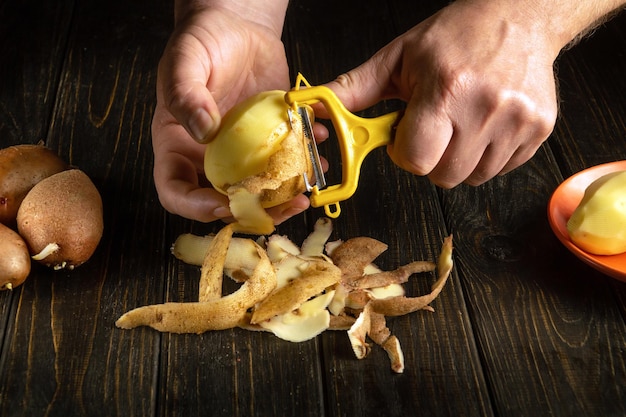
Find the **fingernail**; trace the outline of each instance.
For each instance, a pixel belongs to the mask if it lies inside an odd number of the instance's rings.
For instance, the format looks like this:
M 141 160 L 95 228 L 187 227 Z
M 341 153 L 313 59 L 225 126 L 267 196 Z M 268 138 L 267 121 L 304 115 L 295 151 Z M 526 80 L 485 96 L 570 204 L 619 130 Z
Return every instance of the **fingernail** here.
M 222 206 L 220 206 L 213 210 L 213 215 L 217 218 L 224 218 L 232 216 L 232 215 L 228 207 Z
M 214 120 L 210 115 L 205 109 L 200 108 L 193 114 L 189 120 L 188 125 L 191 134 L 196 141 L 200 143 L 205 143 L 210 136 L 208 135 L 216 128 Z

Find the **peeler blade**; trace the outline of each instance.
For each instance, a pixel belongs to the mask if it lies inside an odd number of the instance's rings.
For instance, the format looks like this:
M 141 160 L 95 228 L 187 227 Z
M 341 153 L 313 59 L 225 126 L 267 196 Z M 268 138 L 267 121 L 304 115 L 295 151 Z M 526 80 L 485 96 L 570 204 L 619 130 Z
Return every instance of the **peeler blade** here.
M 327 186 L 326 181 L 323 171 L 319 154 L 312 127 L 311 121 L 306 108 L 300 106 L 296 106 L 296 110 L 302 122 L 303 133 L 305 138 L 307 149 L 312 166 L 315 179 L 315 184 L 310 184 L 306 173 L 303 174 L 306 187 L 308 192 L 312 191 L 315 185 L 319 191 Z M 289 107 L 288 112 L 290 123 L 292 123 L 293 117 L 293 110 Z

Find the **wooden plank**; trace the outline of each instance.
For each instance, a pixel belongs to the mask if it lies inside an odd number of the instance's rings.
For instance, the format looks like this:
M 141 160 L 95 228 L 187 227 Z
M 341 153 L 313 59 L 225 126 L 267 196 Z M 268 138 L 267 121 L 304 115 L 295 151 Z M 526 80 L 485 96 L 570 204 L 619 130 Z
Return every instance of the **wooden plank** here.
M 3 55 L 0 67 L 0 142 L 3 147 L 21 143 L 36 143 L 46 139 L 48 129 L 66 45 L 74 1 L 67 0 L 48 5 L 44 5 L 30 1 L 18 2 L 7 2 L 0 7 L 0 17 L 3 23 L 0 29 L 0 49 Z
M 11 325 L 4 351 L 4 371 L 1 378 L 3 414 L 62 415 L 154 415 L 156 374 L 154 365 L 159 351 L 158 335 L 147 332 L 122 332 L 113 326 L 117 317 L 137 304 L 153 302 L 163 295 L 163 264 L 154 259 L 168 259 L 170 240 L 165 232 L 165 217 L 153 190 L 150 126 L 154 97 L 156 63 L 171 29 L 170 6 L 167 2 L 153 3 L 151 7 L 121 2 L 108 2 L 104 4 L 83 4 L 56 12 L 74 18 L 66 54 L 61 54 L 64 64 L 53 118 L 42 117 L 48 144 L 70 163 L 85 170 L 97 185 L 103 197 L 105 210 L 105 234 L 96 253 L 90 262 L 71 272 L 36 268 L 21 291 L 16 316 Z M 55 55 L 40 61 L 41 73 L 54 70 Z M 19 21 L 25 30 L 31 30 L 31 22 Z M 25 85 L 37 77 L 33 69 Z M 38 32 L 37 40 L 46 38 L 45 34 Z M 57 79 L 49 89 L 56 92 Z M 37 109 L 44 108 L 30 102 Z
M 623 50 L 626 40 L 626 32 L 623 27 L 626 22 L 626 13 L 622 13 L 571 50 L 562 54 L 557 68 L 561 93 L 561 116 L 556 128 L 556 135 L 549 143 L 565 177 L 593 165 L 623 159 L 626 105 L 621 98 L 626 87 L 623 72 L 626 60 Z
M 588 71 L 623 67 L 623 62 L 612 65 L 605 60 L 596 67 L 590 55 L 582 54 L 575 57 L 575 62 L 585 63 L 576 68 L 567 68 L 571 61 L 564 57 L 559 66 L 565 97 L 562 113 L 554 135 L 528 164 L 512 173 L 478 188 L 463 187 L 443 193 L 445 212 L 451 229 L 457 237 L 457 253 L 462 272 L 461 276 L 473 324 L 483 356 L 486 377 L 493 393 L 493 402 L 497 415 L 624 415 L 623 389 L 626 371 L 623 355 L 614 355 L 626 346 L 626 332 L 622 313 L 611 297 L 612 286 L 607 284 L 607 278 L 587 267 L 568 254 L 552 234 L 546 219 L 548 197 L 562 179 L 550 148 L 566 166 L 566 176 L 583 167 L 581 161 L 589 155 L 588 163 L 597 163 L 602 157 L 625 158 L 622 92 L 625 83 L 614 78 L 603 87 L 603 78 Z M 590 141 L 585 132 L 577 132 L 575 126 L 603 125 L 617 137 Z M 592 41 L 599 54 L 618 60 L 624 44 L 608 47 L 599 38 Z M 607 116 L 611 119 L 591 122 L 584 118 Z M 557 264 L 554 259 L 569 260 Z M 585 87 L 585 80 L 595 83 Z
M 338 332 L 324 339 L 326 343 L 325 357 L 328 362 L 327 392 L 331 415 L 350 415 L 358 411 L 366 415 L 388 415 L 392 416 L 411 415 L 491 415 L 489 399 L 457 274 L 453 274 L 444 291 L 432 304 L 436 312 L 419 311 L 408 316 L 388 319 L 389 328 L 399 339 L 405 354 L 406 368 L 402 375 L 394 375 L 389 368 L 389 361 L 380 348 L 374 346 L 371 356 L 356 363 L 345 334 Z M 435 260 L 445 231 L 442 226 L 443 220 L 434 190 L 426 181 L 390 172 L 388 162 L 377 159 L 376 167 L 369 165 L 370 172 L 363 179 L 372 179 L 376 174 L 385 176 L 385 190 L 365 186 L 345 211 L 347 225 L 340 220 L 338 235 L 360 235 L 373 236 L 389 244 L 389 250 L 376 261 L 384 269 L 391 269 L 414 260 Z M 428 293 L 434 278 L 432 274 L 421 274 L 412 278 L 407 287 L 408 294 L 414 296 Z M 372 202 L 372 194 L 381 204 Z M 407 200 L 397 196 L 415 196 Z M 455 248 L 455 259 L 459 256 Z
M 400 338 L 408 367 L 403 375 L 393 375 L 381 348 L 362 361 L 355 360 L 344 332 L 329 332 L 302 344 L 286 343 L 269 334 L 236 329 L 199 335 L 162 335 L 150 329 L 117 330 L 112 323 L 125 311 L 143 304 L 196 298 L 199 268 L 181 264 L 170 255 L 169 246 L 181 232 L 214 232 L 221 224 L 201 225 L 164 213 L 153 187 L 150 136 L 156 65 L 172 26 L 171 2 L 144 3 L 111 2 L 100 4 L 17 5 L 1 2 L 0 15 L 7 22 L 16 22 L 15 15 L 27 16 L 41 25 L 14 23 L 0 28 L 0 50 L 22 70 L 17 78 L 6 64 L 0 68 L 0 144 L 4 146 L 41 136 L 69 162 L 85 169 L 102 192 L 105 202 L 106 233 L 93 260 L 75 271 L 54 272 L 37 266 L 26 284 L 12 294 L 0 293 L 0 415 L 9 415 L 373 415 L 622 415 L 626 373 L 624 364 L 626 287 L 593 271 L 568 254 L 551 233 L 545 217 L 546 200 L 563 176 L 611 158 L 624 158 L 624 47 L 624 18 L 608 25 L 592 39 L 562 57 L 563 115 L 549 144 L 526 167 L 481 187 L 443 191 L 394 167 L 381 148 L 367 158 L 358 193 L 343 205 L 343 214 L 335 223 L 334 239 L 368 235 L 390 244 L 377 263 L 387 270 L 415 259 L 435 259 L 444 236 L 454 232 L 456 271 L 434 306 L 435 313 L 421 312 L 388 321 L 392 332 Z M 437 1 L 410 4 L 399 0 L 369 7 L 361 2 L 300 1 L 291 3 L 284 37 L 293 72 L 303 71 L 312 83 L 325 82 L 364 60 L 387 41 L 445 4 Z M 300 244 L 322 211 L 316 208 L 283 224 L 277 230 Z M 427 293 L 434 276 L 427 274 L 414 277 L 407 286 L 411 294 Z M 338 152 L 331 145 L 323 149 L 337 172 Z M 385 103 L 365 115 L 395 110 L 397 103 Z M 567 259 L 567 263 L 554 265 L 553 259 Z
M 624 48 L 626 41 L 626 13 L 622 13 L 594 33 L 593 37 L 586 39 L 561 58 L 567 65 L 562 65 L 559 70 L 561 80 L 562 112 L 573 115 L 557 125 L 557 137 L 550 144 L 565 177 L 583 169 L 602 163 L 625 159 L 624 150 L 624 139 L 626 135 L 626 104 L 623 99 L 626 88 L 626 81 L 623 76 L 626 59 Z M 626 285 L 618 281 L 608 280 L 617 298 L 624 317 L 626 317 Z
M 164 379 L 159 390 L 160 414 L 169 416 L 204 415 L 226 416 L 237 415 L 287 415 L 294 413 L 305 416 L 323 416 L 323 401 L 320 396 L 320 371 L 317 360 L 317 344 L 315 340 L 296 344 L 283 341 L 270 334 L 251 332 L 239 329 L 234 329 L 197 335 L 165 335 L 164 340 L 167 350 L 164 366 Z
M 73 5 L 73 1 L 55 2 L 48 4 L 26 1 L 24 2 L 1 2 L 0 7 L 0 50 L 2 54 L 2 63 L 0 65 L 0 148 L 22 143 L 35 143 L 45 139 L 54 102 Z M 26 381 L 14 382 L 10 373 L 12 365 L 10 356 L 6 353 L 14 342 L 15 322 L 22 289 L 18 288 L 11 292 L 5 291 L 0 292 L 0 414 L 5 415 L 7 410 L 17 410 L 21 406 Z
M 455 273 L 441 295 L 433 304 L 436 313 L 421 312 L 389 320 L 390 329 L 399 338 L 406 356 L 406 369 L 403 375 L 392 374 L 385 352 L 375 346 L 369 357 L 361 361 L 355 359 L 345 332 L 323 333 L 323 368 L 327 370 L 325 388 L 328 415 L 474 415 L 479 416 L 491 415 L 490 401 L 459 282 Z M 435 189 L 425 179 L 413 176 L 395 167 L 383 149 L 378 149 L 365 160 L 358 189 L 354 197 L 342 204 L 342 214 L 335 222 L 334 238 L 343 239 L 358 236 L 370 236 L 389 244 L 389 250 L 376 261 L 383 269 L 392 269 L 416 259 L 436 260 L 443 237 L 448 234 Z M 318 2 L 294 2 L 291 7 L 293 27 L 287 27 L 287 46 L 292 55 L 296 69 L 303 72 L 312 83 L 325 82 L 361 63 L 407 27 L 406 21 L 398 22 L 396 15 L 412 12 L 416 6 L 401 2 L 388 7 L 368 7 L 359 2 Z M 332 184 L 341 180 L 337 173 L 340 163 L 339 154 L 332 136 L 320 151 L 330 162 L 329 178 Z M 434 278 L 427 274 L 413 278 L 407 287 L 410 295 L 427 294 Z M 397 103 L 389 102 L 363 113 L 366 117 L 396 110 Z M 320 209 L 310 211 L 309 215 L 324 215 Z M 311 34 L 303 39 L 301 33 Z
M 321 373 L 318 362 L 318 341 L 314 340 L 300 343 L 292 343 L 281 340 L 269 333 L 252 332 L 240 329 L 234 329 L 189 335 L 163 334 L 158 398 L 158 415 L 172 416 L 205 415 L 222 416 L 245 415 L 285 415 L 293 413 L 304 416 L 318 416 L 323 414 L 323 400 L 321 396 Z M 171 259 L 168 271 L 168 291 L 165 297 L 168 301 L 183 302 L 197 300 L 199 268 L 186 266 L 179 261 Z M 299 237 L 305 229 L 301 219 L 294 219 L 279 227 L 278 233 L 287 235 L 299 244 Z M 223 224 L 218 223 L 206 226 L 196 225 L 191 232 L 201 235 L 217 230 Z M 234 292 L 239 286 L 227 280 L 224 286 L 224 294 Z

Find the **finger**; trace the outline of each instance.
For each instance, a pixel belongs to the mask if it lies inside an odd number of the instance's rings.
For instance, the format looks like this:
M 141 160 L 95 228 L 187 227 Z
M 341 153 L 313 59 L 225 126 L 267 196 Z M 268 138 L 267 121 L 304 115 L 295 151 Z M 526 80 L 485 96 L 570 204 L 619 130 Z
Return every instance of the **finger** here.
M 207 58 L 202 59 L 197 54 L 193 54 L 194 46 L 189 38 L 184 38 L 172 42 L 167 48 L 159 64 L 158 72 L 160 91 L 163 101 L 168 109 L 194 139 L 200 143 L 206 143 L 214 136 L 220 124 L 221 118 L 218 106 L 207 87 L 207 82 L 211 68 Z
M 329 131 L 327 127 L 322 124 L 316 121 L 313 125 L 313 133 L 317 144 L 321 143 L 326 140 L 329 136 Z
M 514 123 L 511 123 L 509 132 L 493 134 L 484 152 L 471 173 L 463 180 L 463 173 L 457 177 L 457 181 L 466 183 L 470 185 L 475 186 L 482 184 L 503 172 L 507 165 L 511 166 L 511 170 L 525 162 L 534 154 L 534 150 L 528 152 L 532 148 L 531 143 L 536 140 L 524 131 L 524 126 L 520 124 L 516 130 Z
M 292 217 L 305 211 L 310 205 L 310 200 L 304 195 L 302 194 L 297 196 L 292 200 L 274 207 L 267 209 L 268 214 L 274 219 L 274 223 L 277 225 L 287 220 Z
M 418 97 L 410 101 L 398 126 L 394 140 L 387 148 L 388 153 L 391 158 L 400 168 L 417 175 L 427 175 L 436 167 L 447 148 L 453 133 L 453 125 L 445 112 L 434 107 L 428 102 Z
M 397 62 L 401 53 L 401 49 L 397 47 L 396 43 L 391 43 L 377 52 L 376 54 L 359 66 L 341 75 L 334 80 L 326 84 L 327 87 L 334 91 L 337 96 L 347 109 L 353 112 L 362 110 L 372 106 L 384 99 L 394 95 L 396 92 L 391 83 L 392 75 L 393 63 Z
M 160 201 L 163 207 L 168 211 L 186 218 L 206 222 L 210 222 L 214 220 L 231 216 L 227 197 L 211 188 L 200 187 L 198 180 L 198 171 L 194 164 L 185 157 L 175 152 L 160 156 L 158 162 L 155 161 L 154 178 Z
M 498 175 L 503 175 L 509 172 L 522 165 L 531 159 L 536 153 L 540 146 L 540 144 L 536 145 L 529 143 L 525 143 L 516 150 L 506 162 L 497 174 Z
M 204 147 L 191 139 L 180 125 L 169 116 L 164 115 L 163 107 L 157 106 L 152 129 L 154 154 L 155 158 L 153 175 L 160 202 L 167 211 L 191 219 L 206 222 L 231 216 L 228 206 L 228 198 L 211 188 L 201 187 L 198 174 L 203 172 L 203 161 Z M 167 118 L 170 122 L 160 123 Z
M 471 185 L 477 185 L 481 184 L 497 175 L 501 175 L 514 169 L 523 164 L 533 157 L 537 150 L 552 132 L 556 118 L 556 111 L 552 112 L 547 111 L 535 113 L 529 112 L 523 109 L 514 110 L 510 116 L 505 119 L 504 130 L 498 130 L 502 125 L 500 120 L 493 123 L 491 129 L 495 133 L 491 133 L 490 144 L 474 170 L 465 182 Z
M 506 148 L 501 147 L 498 151 L 494 145 L 489 145 L 478 162 L 474 170 L 468 175 L 466 179 L 461 181 L 473 186 L 477 186 L 482 184 L 499 174 L 513 153 L 512 151 L 507 151 L 503 152 Z
M 522 143 L 515 151 L 501 169 L 498 175 L 503 175 L 520 166 L 532 158 L 543 142 L 547 140 L 552 133 L 556 120 L 556 105 L 552 114 L 548 113 L 542 118 L 539 118 L 535 126 L 534 134 L 532 134 L 530 139 Z
M 188 219 L 195 220 L 206 223 L 221 219 L 225 221 L 232 217 L 229 207 L 227 198 L 218 192 L 211 188 L 207 188 L 199 187 L 194 184 L 187 181 L 172 179 L 163 185 L 159 194 L 159 199 L 163 207 L 171 213 L 176 214 Z

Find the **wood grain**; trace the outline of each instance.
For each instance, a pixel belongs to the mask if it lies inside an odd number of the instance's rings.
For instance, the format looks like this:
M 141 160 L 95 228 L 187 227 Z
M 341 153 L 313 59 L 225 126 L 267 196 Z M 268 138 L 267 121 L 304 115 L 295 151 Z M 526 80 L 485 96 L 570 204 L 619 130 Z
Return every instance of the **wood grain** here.
M 562 56 L 556 65 L 561 95 L 560 116 L 553 134 L 529 163 L 510 174 L 478 187 L 461 186 L 445 191 L 394 166 L 382 148 L 366 157 L 357 194 L 342 204 L 342 214 L 334 223 L 333 240 L 367 235 L 390 245 L 375 263 L 387 270 L 415 260 L 436 260 L 444 237 L 453 233 L 455 269 L 446 287 L 432 305 L 434 312 L 422 311 L 387 321 L 405 351 L 406 369 L 403 375 L 392 374 L 385 352 L 375 347 L 365 360 L 356 360 L 345 331 L 326 332 L 313 340 L 297 344 L 285 342 L 270 334 L 235 329 L 198 335 L 161 334 L 145 327 L 124 332 L 113 325 L 122 313 L 139 306 L 167 301 L 190 301 L 198 297 L 199 268 L 176 261 L 169 248 L 180 233 L 206 234 L 220 229 L 221 223 L 201 224 L 170 215 L 161 208 L 154 188 L 150 127 L 155 98 L 156 66 L 174 24 L 171 2 L 76 2 L 68 0 L 48 4 L 0 2 L 0 147 L 43 140 L 64 158 L 90 175 L 104 197 L 106 232 L 94 257 L 75 271 L 51 271 L 36 265 L 27 283 L 12 292 L 0 292 L 0 416 L 147 416 L 205 415 L 220 416 L 346 416 L 353 415 L 520 416 L 625 415 L 626 284 L 610 279 L 578 261 L 553 236 L 545 216 L 549 195 L 564 178 L 591 165 L 626 158 L 626 16 L 622 14 Z M 405 2 L 301 0 L 289 5 L 283 38 L 293 78 L 299 70 L 314 84 L 326 82 L 364 61 L 385 44 L 448 3 L 440 0 Z M 278 226 L 277 231 L 301 243 L 324 211 L 315 208 Z M 329 180 L 339 181 L 340 155 L 333 135 L 320 149 L 330 162 Z M 406 287 L 411 296 L 427 293 L 436 276 L 426 273 L 412 276 Z M 388 101 L 359 113 L 368 117 L 402 108 L 402 103 Z M 226 282 L 226 291 L 235 290 L 236 284 Z

